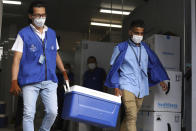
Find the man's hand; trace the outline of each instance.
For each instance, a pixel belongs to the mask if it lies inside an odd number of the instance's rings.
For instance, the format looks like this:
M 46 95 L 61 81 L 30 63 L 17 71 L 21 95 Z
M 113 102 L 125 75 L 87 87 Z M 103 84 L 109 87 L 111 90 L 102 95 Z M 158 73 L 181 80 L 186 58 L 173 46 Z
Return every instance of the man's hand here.
M 68 90 L 70 88 L 69 81 L 69 79 L 67 75 L 66 71 L 61 72 L 63 73 L 63 76 L 66 83 Z
M 166 83 L 162 81 L 161 83 L 160 81 L 160 86 L 162 87 L 163 91 L 167 91 L 168 89 L 168 87 Z
M 21 89 L 18 84 L 17 80 L 12 80 L 11 87 L 9 92 L 14 95 L 17 96 L 20 94 L 21 90 Z
M 122 96 L 122 92 L 119 88 L 115 88 L 115 95 L 118 96 Z

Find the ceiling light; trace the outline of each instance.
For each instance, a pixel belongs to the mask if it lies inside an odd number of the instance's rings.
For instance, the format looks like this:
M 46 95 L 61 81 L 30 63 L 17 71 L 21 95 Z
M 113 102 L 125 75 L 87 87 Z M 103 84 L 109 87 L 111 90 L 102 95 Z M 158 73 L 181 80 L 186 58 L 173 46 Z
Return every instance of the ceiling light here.
M 100 12 L 103 13 L 114 14 L 125 15 L 129 15 L 130 13 L 130 11 L 114 10 L 106 9 L 100 9 Z
M 20 1 L 15 1 L 7 0 L 3 0 L 3 4 L 10 4 L 17 5 L 21 5 L 23 3 Z
M 95 17 L 93 18 L 91 18 L 92 23 L 93 22 L 104 23 L 111 23 L 111 19 L 109 18 L 107 19 Z M 119 24 L 117 25 L 122 25 L 122 20 L 118 20 L 120 19 L 116 20 L 112 19 L 112 23 Z
M 122 25 L 113 24 L 101 23 L 95 22 L 91 22 L 91 25 L 97 26 L 110 27 L 118 28 L 122 28 Z

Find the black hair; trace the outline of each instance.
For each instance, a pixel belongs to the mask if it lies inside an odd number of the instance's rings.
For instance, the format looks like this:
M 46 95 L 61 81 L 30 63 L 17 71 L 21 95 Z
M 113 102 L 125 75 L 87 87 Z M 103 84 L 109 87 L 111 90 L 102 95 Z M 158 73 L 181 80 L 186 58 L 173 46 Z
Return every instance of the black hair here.
M 36 7 L 44 7 L 45 9 L 46 10 L 47 8 L 46 3 L 42 1 L 36 0 L 37 1 L 33 1 L 30 5 L 28 10 L 28 14 L 33 14 L 33 8 Z M 28 18 L 28 22 L 29 24 L 32 23 L 32 20 Z M 46 12 L 47 12 L 48 11 L 46 11 Z
M 89 56 L 87 60 L 87 64 L 88 62 L 88 60 L 91 59 L 95 60 L 96 63 L 96 57 L 94 56 Z
M 37 0 L 35 1 L 34 1 L 30 4 L 28 12 L 29 14 L 33 14 L 33 8 L 36 7 L 44 7 L 46 9 L 47 8 L 46 3 L 42 1 Z
M 133 20 L 130 25 L 129 29 L 132 29 L 134 27 L 140 27 L 144 28 L 145 24 L 143 20 L 139 19 L 135 20 Z

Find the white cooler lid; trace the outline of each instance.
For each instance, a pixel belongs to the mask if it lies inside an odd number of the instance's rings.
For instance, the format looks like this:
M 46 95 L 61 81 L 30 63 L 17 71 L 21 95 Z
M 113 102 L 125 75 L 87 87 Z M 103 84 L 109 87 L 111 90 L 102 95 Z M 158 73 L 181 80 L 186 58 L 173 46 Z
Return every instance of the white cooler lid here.
M 70 86 L 70 91 L 68 92 L 72 92 L 73 91 L 89 95 L 101 98 L 107 100 L 112 101 L 117 103 L 121 103 L 121 96 L 117 96 L 106 93 L 99 91 L 91 89 L 76 85 L 75 85 L 71 87 Z

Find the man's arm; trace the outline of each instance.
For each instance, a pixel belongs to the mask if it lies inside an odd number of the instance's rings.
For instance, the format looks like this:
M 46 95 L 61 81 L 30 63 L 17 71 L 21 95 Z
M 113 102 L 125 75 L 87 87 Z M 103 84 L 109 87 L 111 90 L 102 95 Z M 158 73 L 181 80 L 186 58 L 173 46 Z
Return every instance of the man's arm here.
M 110 61 L 110 65 L 113 65 L 120 52 L 118 46 L 115 46 L 113 50 L 113 53 Z
M 159 81 L 160 86 L 162 87 L 163 91 L 167 91 L 168 90 L 168 86 L 167 85 L 164 81 L 165 80 L 169 80 L 169 78 L 166 71 L 165 70 L 160 61 L 158 57 L 155 52 L 148 47 L 144 42 L 143 44 L 147 52 L 149 57 L 148 56 L 149 60 L 148 67 L 148 71 L 150 71 L 148 74 L 153 75 L 152 73 L 151 70 L 155 70 L 152 72 L 159 74 L 154 76 L 160 76 L 156 79 L 158 79 L 158 81 L 153 83 L 153 85 Z M 150 77 L 152 78 L 152 76 Z M 152 79 L 150 80 L 152 81 Z
M 60 71 L 61 71 L 63 75 L 65 80 L 69 80 L 65 69 L 62 61 L 60 56 L 58 52 L 57 51 L 56 62 L 57 66 Z
M 160 84 L 165 92 L 166 89 L 167 91 L 167 84 L 163 81 L 168 80 L 169 80 L 169 77 L 166 71 L 160 61 L 158 57 L 153 50 L 151 50 L 144 42 L 143 45 L 145 48 L 148 54 L 148 70 L 149 86 L 151 87 L 159 83 L 160 83 Z
M 14 55 L 12 67 L 12 80 L 17 80 L 18 78 L 19 67 L 21 58 L 22 58 L 22 53 L 20 52 L 15 52 Z
M 19 68 L 21 59 L 22 57 L 22 53 L 20 52 L 15 52 L 14 55 L 12 67 L 12 82 L 10 90 L 10 93 L 14 95 L 18 95 L 21 91 L 20 87 L 19 87 L 17 79 L 18 79 Z
M 58 69 L 62 72 L 66 71 L 64 67 L 63 63 L 60 56 L 58 52 L 57 51 L 56 62 Z
M 113 50 L 113 52 L 110 62 L 111 67 L 115 62 L 115 61 L 119 55 L 120 54 L 120 50 L 119 50 L 118 46 L 115 46 Z M 115 88 L 115 95 L 118 96 L 122 96 L 122 92 L 119 88 Z

